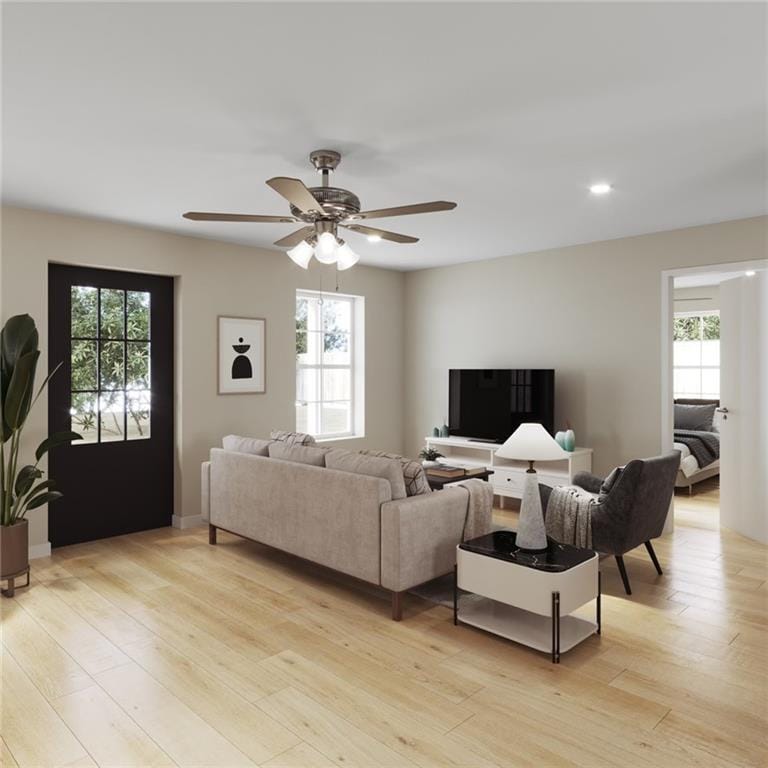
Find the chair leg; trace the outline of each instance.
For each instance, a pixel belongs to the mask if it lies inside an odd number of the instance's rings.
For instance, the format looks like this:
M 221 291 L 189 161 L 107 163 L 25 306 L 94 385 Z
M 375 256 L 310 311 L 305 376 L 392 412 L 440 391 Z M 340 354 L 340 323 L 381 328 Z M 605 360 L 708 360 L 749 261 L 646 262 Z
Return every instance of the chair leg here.
M 659 575 L 663 575 L 663 572 L 652 545 L 651 541 L 646 541 L 645 546 L 652 561 Z
M 209 523 L 209 545 L 216 545 L 217 541 L 217 528 L 213 525 Z
M 402 598 L 403 592 L 399 591 L 393 591 L 391 596 L 392 618 L 395 621 L 401 621 L 402 617 Z
M 630 595 L 632 594 L 630 585 L 624 561 L 622 556 L 615 556 L 619 571 L 622 579 L 626 594 Z

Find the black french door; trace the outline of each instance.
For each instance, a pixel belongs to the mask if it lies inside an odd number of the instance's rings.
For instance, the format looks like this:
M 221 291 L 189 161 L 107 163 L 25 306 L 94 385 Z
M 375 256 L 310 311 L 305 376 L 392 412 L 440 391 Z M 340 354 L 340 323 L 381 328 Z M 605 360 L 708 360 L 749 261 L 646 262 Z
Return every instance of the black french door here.
M 170 525 L 173 509 L 173 278 L 161 276 L 49 264 L 49 369 L 61 364 L 49 387 L 49 431 L 74 430 L 85 439 L 55 449 L 49 456 L 49 471 L 64 497 L 49 506 L 49 539 L 54 547 Z

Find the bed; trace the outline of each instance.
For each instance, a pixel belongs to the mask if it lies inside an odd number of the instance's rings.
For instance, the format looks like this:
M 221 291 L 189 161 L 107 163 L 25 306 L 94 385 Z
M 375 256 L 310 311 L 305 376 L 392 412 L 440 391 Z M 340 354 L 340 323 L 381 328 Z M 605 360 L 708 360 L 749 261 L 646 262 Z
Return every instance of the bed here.
M 680 428 L 676 417 L 675 427 L 674 448 L 681 452 L 681 464 L 676 477 L 675 486 L 679 488 L 687 488 L 692 495 L 694 485 L 706 479 L 719 475 L 720 462 L 719 455 L 719 446 L 718 415 L 715 410 L 715 418 L 709 430 L 684 429 Z M 681 399 L 674 400 L 675 405 L 690 406 L 714 406 L 719 409 L 720 400 L 708 399 Z

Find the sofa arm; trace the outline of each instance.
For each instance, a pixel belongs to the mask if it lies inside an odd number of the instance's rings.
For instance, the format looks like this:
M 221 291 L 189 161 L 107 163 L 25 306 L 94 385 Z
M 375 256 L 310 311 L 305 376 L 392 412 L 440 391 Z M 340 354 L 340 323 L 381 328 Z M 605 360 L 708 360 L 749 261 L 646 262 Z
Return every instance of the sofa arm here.
M 210 521 L 210 477 L 211 461 L 204 461 L 201 466 L 201 515 L 203 520 Z
M 387 502 L 381 505 L 381 586 L 396 592 L 400 592 L 452 571 L 456 561 L 456 546 L 461 542 L 468 506 L 468 491 L 462 487 L 453 487 L 430 493 Z M 487 519 L 487 530 L 491 527 L 491 507 L 483 513 L 483 520 Z

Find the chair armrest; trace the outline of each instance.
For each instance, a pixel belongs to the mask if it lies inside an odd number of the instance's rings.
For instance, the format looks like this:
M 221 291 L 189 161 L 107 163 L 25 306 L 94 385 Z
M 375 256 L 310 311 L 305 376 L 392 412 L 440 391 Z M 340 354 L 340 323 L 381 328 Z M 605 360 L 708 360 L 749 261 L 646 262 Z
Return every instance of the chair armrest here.
M 599 493 L 604 480 L 604 479 L 597 476 L 589 472 L 583 471 L 579 471 L 573 476 L 572 484 L 578 486 L 591 493 Z
M 460 486 L 430 493 L 387 502 L 381 505 L 381 586 L 394 591 L 402 591 L 452 571 L 456 561 L 456 547 L 461 541 L 468 507 L 468 491 Z M 489 505 L 488 511 L 483 510 L 483 523 L 487 515 L 487 530 L 490 531 L 492 510 Z
M 210 475 L 211 461 L 204 461 L 201 466 L 201 515 L 203 520 L 208 521 L 210 520 Z

